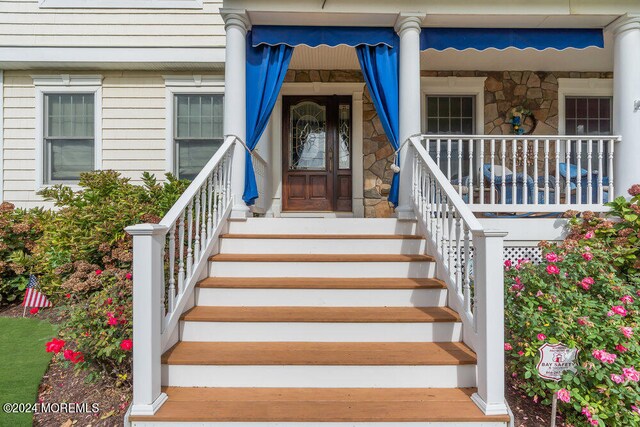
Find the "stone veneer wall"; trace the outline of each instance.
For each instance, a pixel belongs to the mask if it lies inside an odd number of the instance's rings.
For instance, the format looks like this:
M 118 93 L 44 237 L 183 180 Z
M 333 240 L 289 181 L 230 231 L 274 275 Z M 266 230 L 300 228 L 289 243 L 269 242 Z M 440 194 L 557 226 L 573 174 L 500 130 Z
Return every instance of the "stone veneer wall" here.
M 484 72 L 478 71 L 422 71 L 421 76 L 454 77 L 487 77 L 485 84 L 484 129 L 477 130 L 478 133 L 499 135 L 511 133 L 511 125 L 505 122 L 512 107 L 521 106 L 531 110 L 538 122 L 534 134 L 557 134 L 558 124 L 558 78 L 612 78 L 612 72 L 553 72 L 507 71 Z M 393 152 L 366 88 L 363 97 L 363 161 L 364 203 L 365 217 L 388 217 L 394 212 L 387 199 L 393 174 L 389 168 L 393 161 Z M 285 78 L 285 82 L 363 82 L 363 76 L 359 70 L 289 70 Z

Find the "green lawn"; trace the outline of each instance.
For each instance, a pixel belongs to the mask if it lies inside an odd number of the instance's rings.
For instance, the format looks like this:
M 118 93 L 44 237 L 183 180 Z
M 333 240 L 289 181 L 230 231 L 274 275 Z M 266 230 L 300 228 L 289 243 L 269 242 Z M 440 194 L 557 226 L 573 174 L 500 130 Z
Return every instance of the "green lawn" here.
M 45 343 L 55 335 L 55 327 L 48 322 L 29 318 L 14 318 L 0 317 L 0 404 L 10 403 L 35 403 L 39 383 L 51 359 L 51 354 L 45 352 Z M 8 426 L 15 427 L 32 425 L 32 414 L 8 414 L 0 409 L 0 426 Z

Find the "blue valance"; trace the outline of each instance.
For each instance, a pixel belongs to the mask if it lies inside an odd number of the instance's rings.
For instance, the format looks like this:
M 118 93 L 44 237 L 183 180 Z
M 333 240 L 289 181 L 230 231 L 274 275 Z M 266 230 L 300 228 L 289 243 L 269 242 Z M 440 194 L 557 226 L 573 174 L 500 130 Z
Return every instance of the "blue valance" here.
M 469 49 L 483 50 L 492 48 L 499 49 L 514 48 L 521 49 L 532 48 L 538 50 L 543 50 L 549 48 L 560 50 L 571 48 L 581 49 L 589 47 L 604 47 L 603 29 L 595 29 L 522 28 L 423 28 L 420 37 L 421 50 L 431 49 L 442 50 L 449 48 L 460 50 Z
M 397 45 L 397 36 L 393 28 L 379 27 L 350 27 L 328 26 L 269 26 L 257 25 L 252 27 L 252 46 L 256 47 L 260 45 L 285 45 L 293 47 L 300 45 L 305 45 L 311 47 L 317 47 L 323 45 L 334 47 L 340 45 L 356 46 L 363 45 L 373 46 L 382 45 L 393 47 Z

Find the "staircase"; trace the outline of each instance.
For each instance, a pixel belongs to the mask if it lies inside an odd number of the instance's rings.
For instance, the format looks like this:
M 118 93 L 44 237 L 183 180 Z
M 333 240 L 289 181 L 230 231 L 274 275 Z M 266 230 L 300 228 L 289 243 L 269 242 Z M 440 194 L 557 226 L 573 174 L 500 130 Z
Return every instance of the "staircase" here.
M 470 399 L 476 385 L 476 354 L 462 342 L 462 324 L 459 314 L 447 307 L 447 287 L 435 277 L 435 259 L 425 253 L 425 241 L 416 235 L 416 223 L 391 219 L 352 219 L 255 218 L 229 223 L 228 231 L 220 237 L 219 253 L 209 258 L 209 276 L 195 287 L 195 305 L 182 314 L 180 321 L 180 341 L 162 355 L 162 385 L 168 399 L 153 416 L 130 416 L 132 426 L 375 426 L 504 426 L 510 421 L 507 415 L 486 416 Z

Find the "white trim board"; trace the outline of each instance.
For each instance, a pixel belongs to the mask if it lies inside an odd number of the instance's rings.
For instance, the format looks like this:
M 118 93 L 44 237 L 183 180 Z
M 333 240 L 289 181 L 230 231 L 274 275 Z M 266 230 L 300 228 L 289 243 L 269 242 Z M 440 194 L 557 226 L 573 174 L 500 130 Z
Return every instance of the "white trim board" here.
M 175 174 L 175 150 L 173 138 L 174 134 L 174 96 L 177 94 L 220 94 L 224 95 L 225 89 L 224 75 L 197 75 L 177 76 L 163 75 L 165 82 L 165 117 L 166 123 L 165 127 L 166 133 L 165 139 L 166 161 L 166 172 Z
M 37 192 L 46 186 L 44 182 L 44 102 L 44 95 L 48 93 L 94 93 L 94 170 L 102 170 L 102 76 L 98 76 L 64 75 L 31 75 L 35 88 L 35 117 L 36 129 L 35 152 L 36 170 L 35 191 Z M 78 188 L 73 183 L 70 188 Z
M 278 217 L 282 215 L 282 151 L 281 147 L 282 135 L 282 96 L 311 95 L 324 96 L 343 95 L 352 97 L 352 212 L 354 217 L 364 217 L 363 146 L 363 94 L 365 86 L 364 82 L 343 83 L 333 82 L 311 82 L 307 83 L 284 83 L 281 90 L 270 119 L 271 133 L 265 139 L 266 131 L 259 145 L 267 145 L 269 141 L 272 149 L 270 155 L 262 156 L 270 160 L 271 164 L 277 166 L 271 168 L 271 180 L 274 190 L 271 207 L 266 215 Z M 306 212 L 299 215 L 293 212 L 284 214 L 287 216 L 311 216 L 315 213 Z
M 613 79 L 597 78 L 558 78 L 558 135 L 566 135 L 566 128 L 565 124 L 566 118 L 566 97 L 570 96 L 587 97 L 591 96 L 602 97 L 613 97 Z M 613 116 L 612 123 L 613 125 Z
M 461 95 L 475 96 L 474 111 L 475 118 L 474 125 L 474 134 L 484 134 L 484 99 L 485 81 L 488 77 L 451 77 L 421 77 L 421 106 L 422 110 L 421 115 L 423 133 L 426 132 L 427 125 L 426 120 L 426 95 L 433 95 L 452 96 Z
M 4 202 L 4 102 L 4 77 L 3 70 L 0 69 L 0 203 Z
M 139 0 L 132 2 L 125 0 L 39 0 L 38 3 L 41 9 L 67 8 L 80 9 L 176 9 L 203 9 L 203 0 Z

